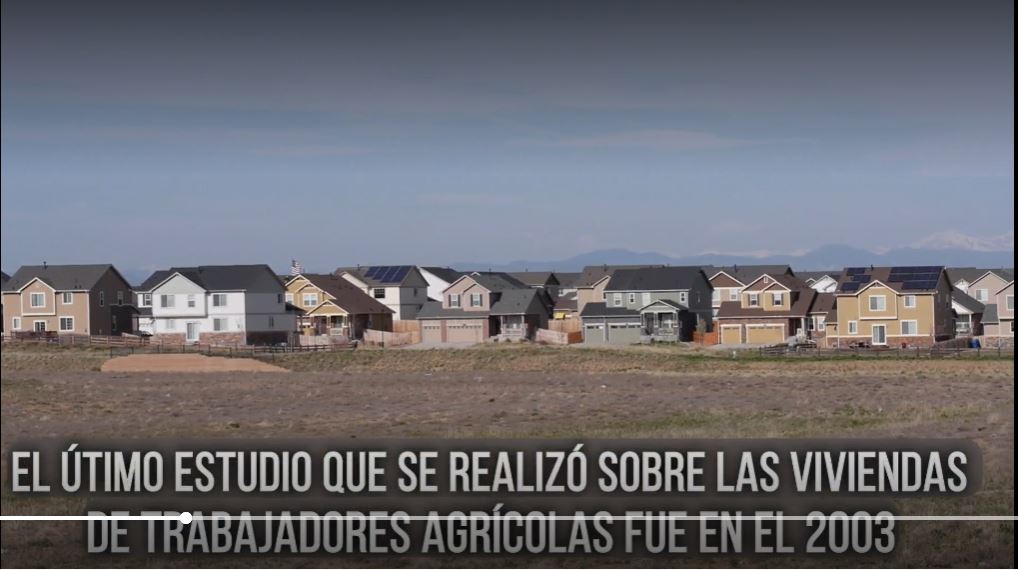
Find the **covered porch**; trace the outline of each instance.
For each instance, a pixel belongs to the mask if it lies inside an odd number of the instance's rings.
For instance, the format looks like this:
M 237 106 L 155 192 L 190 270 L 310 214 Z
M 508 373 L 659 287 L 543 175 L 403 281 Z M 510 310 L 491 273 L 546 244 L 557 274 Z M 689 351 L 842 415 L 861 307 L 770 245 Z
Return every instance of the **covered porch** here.
M 658 300 L 640 309 L 641 327 L 641 334 L 644 340 L 674 342 L 681 340 L 683 324 L 681 318 L 682 313 L 687 310 L 683 306 L 668 300 Z
M 311 336 L 323 336 L 353 338 L 353 324 L 351 316 L 334 304 L 325 302 L 299 318 L 298 326 L 302 335 Z

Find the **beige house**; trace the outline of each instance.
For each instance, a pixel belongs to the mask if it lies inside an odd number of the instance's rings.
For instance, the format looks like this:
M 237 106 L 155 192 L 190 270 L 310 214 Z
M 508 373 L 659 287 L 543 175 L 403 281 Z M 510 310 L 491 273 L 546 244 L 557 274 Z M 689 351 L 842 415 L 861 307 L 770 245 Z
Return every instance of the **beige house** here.
M 810 311 L 818 294 L 803 281 L 786 273 L 772 275 L 764 274 L 742 288 L 737 296 L 737 301 L 723 301 L 716 316 L 720 343 L 728 345 L 750 344 L 767 345 L 781 344 L 792 337 L 805 341 L 809 336 L 811 329 L 808 322 L 812 315 Z
M 134 308 L 131 287 L 121 274 L 111 264 L 81 265 L 45 265 L 23 266 L 3 285 L 3 317 L 5 334 L 36 333 L 111 335 L 133 332 Z
M 717 317 L 722 304 L 726 302 L 736 302 L 740 300 L 740 292 L 750 283 L 755 281 L 765 274 L 774 278 L 780 276 L 793 276 L 794 274 L 791 268 L 786 265 L 734 265 L 721 267 L 711 266 L 704 266 L 704 271 L 709 277 L 711 286 L 713 287 L 712 304 L 713 315 Z
M 980 276 L 967 284 L 967 294 L 983 304 L 991 304 L 995 303 L 996 294 L 1010 282 L 1013 280 L 1013 275 L 1010 271 L 1001 269 L 995 270 L 987 270 Z
M 836 294 L 835 321 L 827 320 L 826 344 L 830 347 L 928 347 L 939 341 L 953 338 L 955 329 L 954 314 L 952 307 L 952 286 L 942 266 L 908 267 L 859 267 L 846 269 L 840 277 Z
M 996 346 L 1002 344 L 1009 344 L 1013 347 L 1014 327 L 1014 282 L 1010 281 L 998 290 L 992 298 L 997 302 L 986 305 L 983 320 L 983 333 L 988 345 Z
M 350 340 L 362 338 L 365 330 L 393 331 L 393 311 L 345 279 L 334 274 L 309 274 L 305 273 L 291 277 L 286 283 L 286 302 L 296 309 L 298 331 L 305 336 L 325 336 Z

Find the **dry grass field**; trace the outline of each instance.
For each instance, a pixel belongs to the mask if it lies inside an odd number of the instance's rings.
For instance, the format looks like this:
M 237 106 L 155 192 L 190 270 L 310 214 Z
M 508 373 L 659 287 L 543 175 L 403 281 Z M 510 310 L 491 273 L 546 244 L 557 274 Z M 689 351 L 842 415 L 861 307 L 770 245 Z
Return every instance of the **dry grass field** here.
M 732 359 L 717 354 L 660 347 L 626 350 L 592 350 L 527 346 L 433 351 L 374 350 L 280 355 L 270 362 L 292 372 L 100 372 L 109 352 L 5 345 L 2 354 L 2 406 L 0 422 L 5 478 L 10 442 L 29 437 L 78 438 L 128 437 L 582 437 L 957 437 L 973 439 L 985 453 L 985 486 L 974 496 L 947 501 L 911 499 L 899 503 L 901 512 L 917 514 L 1013 514 L 1014 410 L 1014 360 L 840 359 Z M 861 565 L 870 566 L 1014 566 L 1013 523 L 903 523 L 894 556 L 839 559 L 777 558 L 762 561 L 771 566 Z M 90 558 L 84 554 L 77 523 L 3 523 L 3 566 L 145 565 L 137 558 Z M 626 565 L 626 560 L 525 558 L 502 562 L 489 559 L 388 560 L 388 564 L 547 566 Z M 83 507 L 79 500 L 12 498 L 6 481 L 0 505 L 4 514 L 74 514 Z M 380 561 L 349 558 L 307 558 L 287 560 L 242 559 L 240 565 L 362 565 Z M 705 560 L 641 560 L 640 566 L 707 565 L 731 566 L 739 560 L 722 558 Z M 231 566 L 229 559 L 177 558 L 156 565 Z

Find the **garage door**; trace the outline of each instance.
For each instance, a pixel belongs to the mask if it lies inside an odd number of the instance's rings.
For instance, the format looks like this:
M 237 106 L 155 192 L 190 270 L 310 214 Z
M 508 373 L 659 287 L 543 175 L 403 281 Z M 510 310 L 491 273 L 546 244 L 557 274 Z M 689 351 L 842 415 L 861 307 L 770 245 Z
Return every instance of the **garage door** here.
M 471 321 L 451 321 L 447 322 L 447 329 L 446 331 L 447 341 L 453 343 L 478 343 L 483 341 L 483 322 L 476 320 Z
M 783 325 L 764 325 L 760 326 L 747 326 L 747 342 L 753 344 L 779 344 L 785 340 L 784 329 Z
M 721 339 L 721 344 L 742 344 L 742 325 L 722 325 L 720 329 Z
M 419 321 L 421 322 L 421 341 L 427 343 L 439 343 L 442 341 L 441 336 L 441 326 L 440 322 Z
M 608 331 L 608 341 L 610 344 L 621 345 L 635 344 L 640 342 L 641 338 L 641 329 L 639 324 L 610 324 Z

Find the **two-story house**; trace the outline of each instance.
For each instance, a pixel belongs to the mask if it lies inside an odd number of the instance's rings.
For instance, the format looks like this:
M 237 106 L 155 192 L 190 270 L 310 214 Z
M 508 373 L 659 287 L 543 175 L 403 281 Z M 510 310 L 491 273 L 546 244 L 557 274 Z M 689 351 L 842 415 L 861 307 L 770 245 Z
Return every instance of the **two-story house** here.
M 1013 348 L 1014 330 L 1014 284 L 1012 280 L 996 291 L 992 298 L 993 302 L 986 305 L 982 321 L 985 340 L 988 346 L 1005 346 Z
M 392 310 L 373 298 L 349 281 L 334 274 L 314 274 L 304 273 L 289 278 L 286 283 L 286 300 L 297 312 L 297 326 L 300 333 L 307 336 L 326 336 L 338 339 L 352 340 L 363 338 L 364 330 L 392 331 Z
M 713 316 L 717 316 L 722 303 L 738 301 L 740 293 L 744 287 L 766 273 L 774 276 L 783 275 L 794 275 L 791 268 L 786 265 L 734 265 L 721 267 L 711 266 L 704 266 L 703 269 L 708 276 L 713 289 L 711 303 Z
M 828 322 L 827 345 L 833 347 L 867 346 L 928 347 L 938 341 L 953 338 L 955 329 L 955 319 L 952 307 L 952 286 L 942 266 L 871 267 L 849 267 L 840 275 L 836 298 L 836 323 Z
M 147 280 L 138 293 L 141 299 L 150 305 L 154 339 L 175 343 L 194 343 L 228 345 L 258 345 L 288 342 L 296 326 L 296 315 L 286 307 L 284 283 L 267 265 L 211 265 L 192 267 L 177 267 L 159 271 Z
M 428 300 L 435 301 L 441 301 L 444 290 L 455 281 L 461 277 L 465 273 L 448 267 L 434 266 L 419 266 L 418 268 L 427 283 L 427 294 Z
M 616 270 L 623 269 L 634 269 L 654 267 L 663 267 L 659 265 L 593 265 L 586 266 L 574 282 L 574 286 L 576 290 L 576 310 L 578 314 L 582 312 L 587 303 L 605 302 L 605 287 Z
M 401 266 L 362 266 L 343 268 L 338 268 L 335 273 L 351 282 L 373 298 L 393 310 L 393 320 L 412 320 L 417 318 L 417 313 L 428 299 L 428 283 L 417 266 L 403 265 Z
M 764 274 L 742 288 L 738 301 L 723 301 L 717 316 L 720 344 L 731 345 L 749 344 L 770 345 L 786 342 L 791 336 L 805 340 L 818 325 L 811 310 L 819 294 L 803 281 L 786 273 L 772 275 Z
M 615 269 L 604 287 L 604 300 L 599 302 L 587 302 L 580 314 L 585 344 L 630 344 L 653 341 L 690 341 L 697 328 L 708 333 L 712 328 L 711 285 L 702 268 L 697 266 L 655 267 L 633 269 Z
M 969 296 L 984 304 L 992 304 L 996 302 L 995 298 L 997 293 L 1009 283 L 1013 280 L 1013 271 L 1005 269 L 989 269 L 984 271 L 978 276 L 969 281 L 965 290 Z
M 2 287 L 4 330 L 11 333 L 22 332 L 103 335 L 114 335 L 133 332 L 133 305 L 130 285 L 112 264 L 77 265 L 43 265 L 36 266 L 21 266 Z
M 536 329 L 546 327 L 552 312 L 552 300 L 544 289 L 530 287 L 507 274 L 495 272 L 473 272 L 464 275 L 447 287 L 440 302 L 430 301 L 418 313 L 423 343 L 478 343 L 489 339 L 512 340 L 533 339 Z

